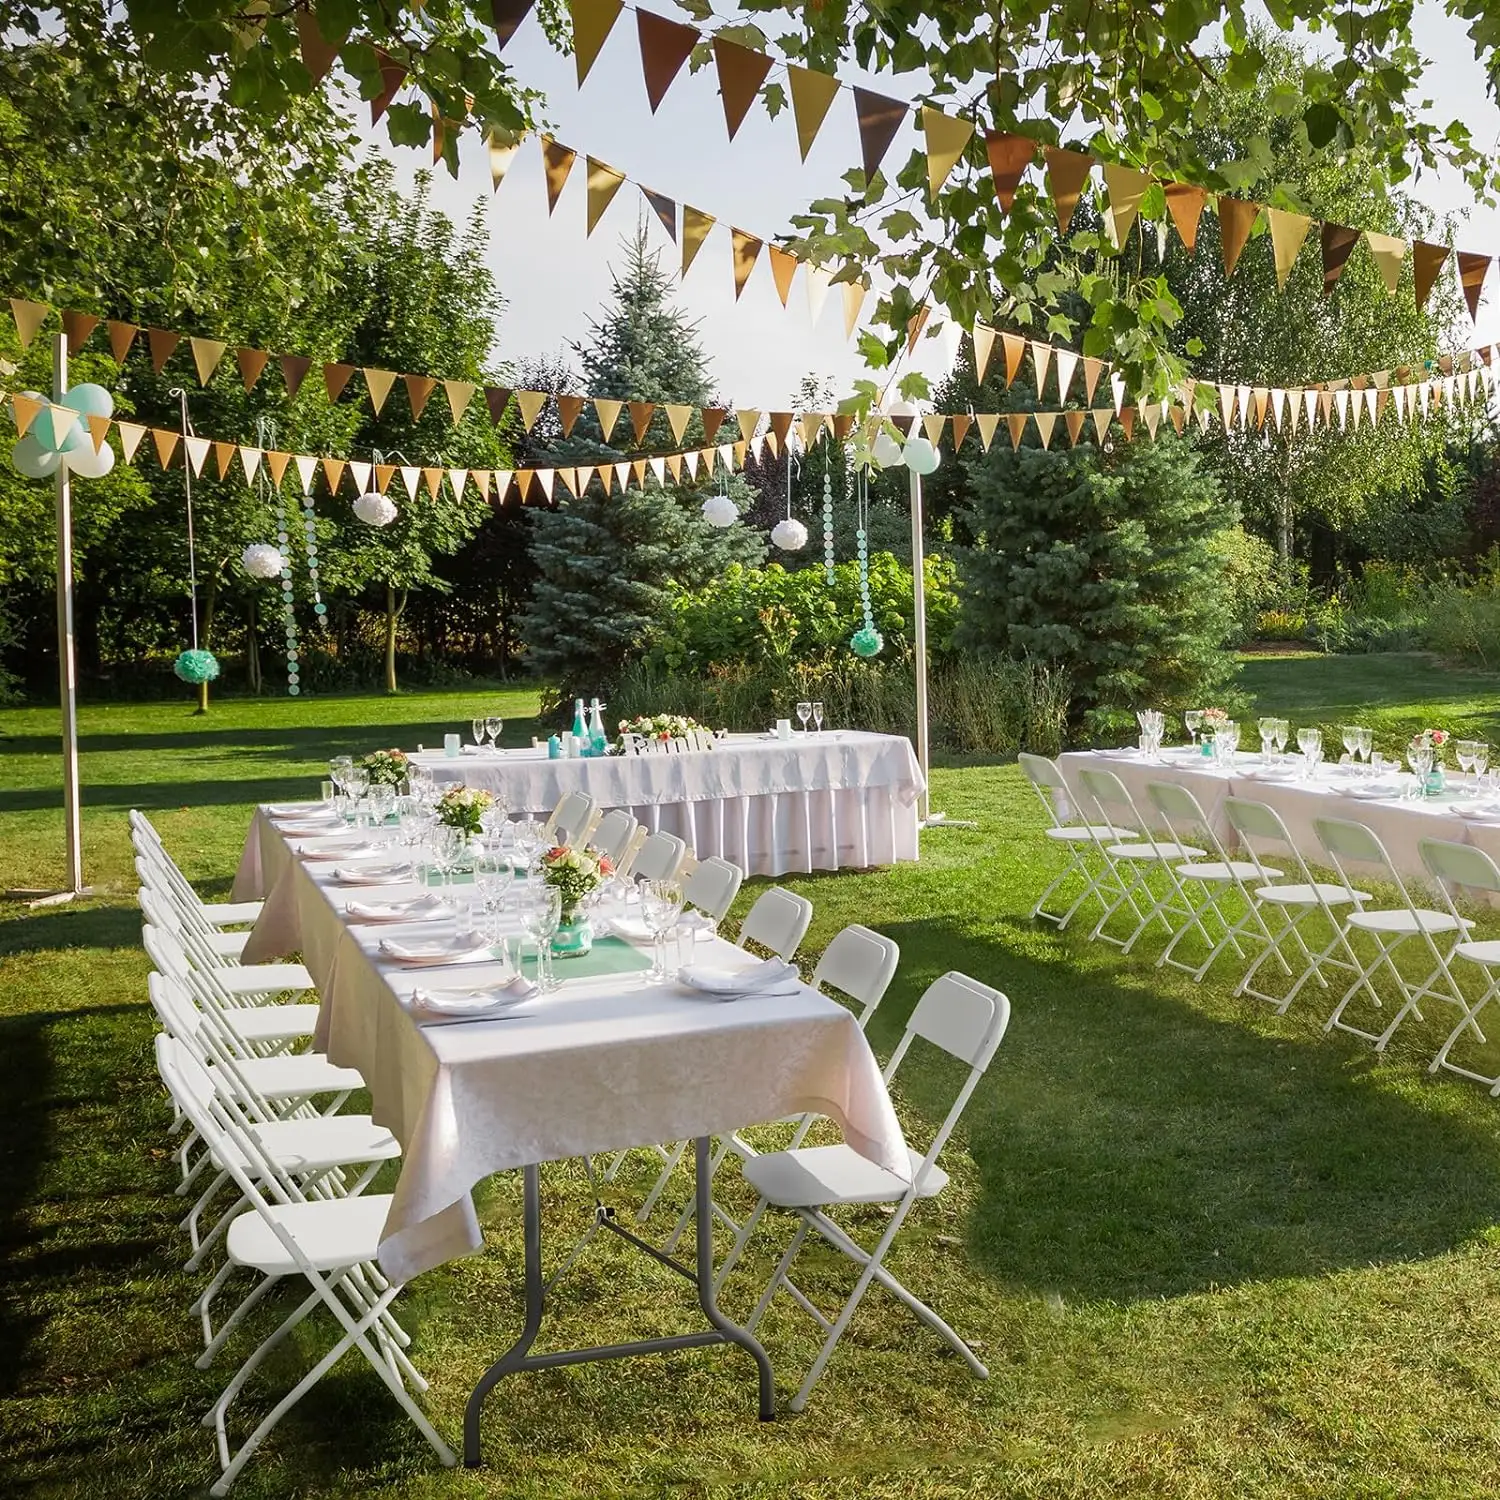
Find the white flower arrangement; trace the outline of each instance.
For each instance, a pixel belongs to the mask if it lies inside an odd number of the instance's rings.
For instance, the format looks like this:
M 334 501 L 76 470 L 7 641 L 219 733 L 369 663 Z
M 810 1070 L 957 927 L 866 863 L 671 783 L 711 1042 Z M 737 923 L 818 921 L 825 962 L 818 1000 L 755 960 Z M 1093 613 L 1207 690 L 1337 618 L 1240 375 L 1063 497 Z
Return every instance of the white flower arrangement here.
M 482 789 L 455 785 L 444 792 L 437 805 L 438 821 L 447 826 L 460 829 L 470 835 L 478 835 L 482 830 L 482 815 L 493 806 L 493 799 L 490 793 Z

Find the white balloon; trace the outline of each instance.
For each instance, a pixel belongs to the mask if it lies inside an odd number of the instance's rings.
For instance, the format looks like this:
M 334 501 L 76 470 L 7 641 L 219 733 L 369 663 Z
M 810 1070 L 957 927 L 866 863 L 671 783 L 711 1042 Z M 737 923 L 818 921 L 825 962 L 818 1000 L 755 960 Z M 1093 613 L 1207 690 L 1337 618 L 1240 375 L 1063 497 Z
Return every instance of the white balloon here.
M 807 527 L 800 521 L 789 517 L 778 523 L 770 534 L 772 543 L 781 550 L 798 551 L 805 545 L 808 539 Z
M 78 447 L 66 449 L 63 456 L 69 472 L 76 477 L 91 479 L 102 478 L 113 469 L 116 456 L 111 445 L 106 441 L 96 451 L 90 439 Z
M 62 460 L 61 455 L 55 448 L 43 445 L 31 431 L 18 439 L 13 447 L 11 456 L 13 465 L 23 476 L 34 479 L 47 478 L 55 472 Z
M 86 416 L 109 417 L 113 415 L 114 405 L 112 394 L 102 386 L 92 383 L 81 383 L 68 391 L 60 403 Z
M 69 457 L 85 448 L 92 452 L 94 447 L 93 438 L 85 421 L 77 422 L 57 446 L 58 450 Z
M 371 526 L 382 527 L 389 524 L 396 519 L 398 512 L 394 503 L 377 491 L 370 491 L 358 497 L 353 503 L 353 511 L 357 517 Z
M 872 448 L 872 455 L 876 463 L 883 468 L 897 466 L 903 462 L 903 450 L 901 445 L 889 432 L 882 430 L 876 438 Z
M 703 519 L 709 524 L 718 528 L 726 528 L 735 524 L 739 517 L 737 507 L 729 496 L 722 494 L 713 494 L 703 504 L 701 513 Z
M 940 466 L 940 454 L 933 444 L 924 436 L 917 436 L 908 440 L 903 451 L 903 461 L 912 472 L 922 476 L 930 475 Z

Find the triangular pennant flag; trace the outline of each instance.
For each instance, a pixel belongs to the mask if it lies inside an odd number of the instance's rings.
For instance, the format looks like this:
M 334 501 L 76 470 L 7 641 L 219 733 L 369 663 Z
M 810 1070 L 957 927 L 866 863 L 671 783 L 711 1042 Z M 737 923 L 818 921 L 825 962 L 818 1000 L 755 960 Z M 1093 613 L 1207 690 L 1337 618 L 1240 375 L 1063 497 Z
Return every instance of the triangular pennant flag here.
M 656 478 L 659 487 L 665 487 L 666 475 L 666 461 L 664 456 L 653 456 L 648 460 L 651 470 Z
M 641 192 L 660 220 L 672 242 L 676 245 L 678 238 L 676 216 L 677 206 L 675 200 L 651 189 L 642 187 Z
M 330 402 L 336 402 L 354 373 L 354 366 L 340 363 L 325 363 L 323 367 L 325 386 Z
M 1090 414 L 1092 418 L 1097 442 L 1103 445 L 1110 426 L 1114 418 L 1113 408 L 1106 408 L 1091 409 Z
M 496 50 L 502 52 L 534 5 L 535 0 L 490 0 L 493 27 L 496 35 Z
M 797 258 L 774 244 L 767 247 L 774 284 L 783 307 L 787 306 L 791 288 L 799 262 Z
M 801 160 L 805 162 L 828 111 L 840 88 L 838 80 L 830 75 L 789 64 L 787 68 L 789 90 L 798 138 Z
M 630 461 L 631 477 L 637 486 L 644 488 L 644 482 L 647 469 L 647 461 L 643 458 Z
M 1309 232 L 1312 220 L 1309 216 L 1269 207 L 1267 211 L 1279 291 L 1284 290 L 1296 259 Z M 1324 226 L 1325 236 L 1328 226 Z
M 1226 384 L 1220 384 L 1218 389 L 1221 417 L 1226 432 L 1232 429 L 1236 405 L 1236 392 L 1233 386 Z
M 441 499 L 442 467 L 426 466 L 422 470 L 422 478 L 426 484 L 429 495 L 432 499 L 437 500 Z
M 842 443 L 847 440 L 853 429 L 856 418 L 853 413 L 844 413 L 836 412 L 832 419 L 832 425 L 835 441 Z
M 1150 439 L 1154 441 L 1157 433 L 1161 416 L 1160 406 L 1156 403 L 1141 403 L 1140 411 L 1145 421 Z
M 701 416 L 704 438 L 707 443 L 712 444 L 722 424 L 728 415 L 728 411 L 724 408 L 711 407 L 702 409 Z
M 437 384 L 436 379 L 425 375 L 403 374 L 402 378 L 408 392 L 409 401 L 414 421 L 419 421 Z
M 121 421 L 116 424 L 121 441 L 122 454 L 127 463 L 132 462 L 147 429 L 142 425 Z
M 280 359 L 280 366 L 282 371 L 288 398 L 295 399 L 312 362 L 307 356 L 283 355 Z
M 578 87 L 582 86 L 617 20 L 622 9 L 621 0 L 569 0 Z
M 743 409 L 737 412 L 737 418 L 743 440 L 748 441 L 754 434 L 759 423 L 760 415 L 759 410 Z
M 1408 246 L 1405 240 L 1397 236 L 1366 231 L 1365 236 L 1368 247 L 1388 293 L 1393 295 L 1397 289 L 1402 265 Z
M 523 430 L 529 434 L 545 405 L 547 398 L 547 392 L 516 390 L 513 394 L 522 419 Z
M 349 460 L 348 467 L 356 494 L 369 493 L 374 475 L 374 466 L 370 462 L 355 460 Z
M 1199 406 L 1196 412 L 1201 430 L 1205 433 L 1209 432 L 1212 416 L 1212 409 L 1209 405 Z
M 570 436 L 578 417 L 581 413 L 585 404 L 585 398 L 577 395 L 558 394 L 554 397 L 558 413 L 562 435 L 566 438 Z
M 1280 430 L 1285 422 L 1285 411 L 1288 400 L 1288 392 L 1283 388 L 1272 388 L 1270 392 L 1269 413 L 1273 428 Z
M 1112 373 L 1110 379 L 1114 408 L 1117 414 L 1122 411 L 1125 395 L 1125 380 L 1123 376 L 1117 373 Z
M 636 447 L 643 446 L 656 409 L 655 403 L 644 401 L 629 401 L 627 405 L 631 421 Z
M 1003 132 L 989 131 L 986 135 L 986 150 L 996 194 L 1003 211 L 1009 213 L 1013 206 L 1015 195 L 1024 174 L 1034 161 L 1037 143 L 1029 137 Z
M 380 120 L 404 83 L 408 73 L 408 68 L 380 47 L 375 49 L 381 81 L 381 90 L 371 101 L 371 120 L 372 126 Z
M 1333 394 L 1325 388 L 1316 392 L 1318 415 L 1325 426 L 1331 425 L 1331 418 L 1333 403 Z
M 679 454 L 666 455 L 665 466 L 674 482 L 680 482 L 682 476 L 683 456 Z
M 733 251 L 733 271 L 735 287 L 735 299 L 738 300 L 755 265 L 763 245 L 763 240 L 737 228 L 731 228 Z
M 1013 381 L 1026 348 L 1026 340 L 1020 336 L 1006 332 L 1000 334 L 1005 356 L 1005 380 L 1008 388 Z
M 923 106 L 920 113 L 927 161 L 929 196 L 934 201 L 966 148 L 975 131 L 974 123 L 969 119 L 950 116 L 929 106 Z
M 336 495 L 347 465 L 345 460 L 335 458 L 323 457 L 320 462 L 326 484 L 330 495 Z
M 277 488 L 281 486 L 285 472 L 290 462 L 291 454 L 274 450 L 265 452 L 265 462 L 274 484 Z
M 1347 389 L 1341 389 L 1333 393 L 1334 405 L 1339 417 L 1340 426 L 1346 430 L 1349 425 L 1349 410 L 1350 394 Z
M 1262 387 L 1254 387 L 1251 393 L 1251 412 L 1254 425 L 1258 430 L 1263 428 L 1265 424 L 1269 394 L 1268 388 Z
M 1200 219 L 1209 195 L 1204 188 L 1177 182 L 1166 182 L 1164 186 L 1166 205 L 1180 239 L 1190 254 L 1195 250 Z
M 1237 263 L 1261 210 L 1261 204 L 1221 196 L 1217 201 L 1220 226 L 1222 258 L 1227 276 L 1232 276 Z
M 1136 409 L 1132 407 L 1123 407 L 1117 414 L 1127 441 L 1133 440 Z
M 244 390 L 248 392 L 255 386 L 269 361 L 269 355 L 264 351 L 243 347 L 236 350 L 236 362 L 242 378 Z
M 221 441 L 215 441 L 213 445 L 217 476 L 221 481 L 227 479 L 232 466 L 237 446 L 231 442 Z
M 690 480 L 696 480 L 700 466 L 704 457 L 704 450 L 689 450 L 684 457 Z
M 1479 305 L 1483 290 L 1483 283 L 1492 260 L 1491 256 L 1472 252 L 1458 251 L 1458 262 L 1461 286 L 1472 318 L 1477 322 Z
M 1085 399 L 1088 404 L 1092 405 L 1094 393 L 1105 366 L 1103 360 L 1085 355 L 1083 359 L 1085 387 Z
M 109 320 L 106 325 L 112 357 L 117 364 L 123 364 L 140 330 L 138 326 L 130 323 L 116 320 Z M 262 356 L 262 366 L 266 357 Z M 240 351 L 243 353 L 256 351 Z
M 151 433 L 153 443 L 160 465 L 163 469 L 167 468 L 178 446 L 181 435 L 177 430 L 171 430 L 152 428 Z
M 481 502 L 489 500 L 493 475 L 491 470 L 484 469 L 477 469 L 469 471 L 478 493 L 478 497 Z M 508 485 L 511 471 L 500 471 L 504 476 L 504 483 Z M 503 499 L 503 489 L 499 495 Z
M 180 342 L 180 335 L 173 331 L 154 328 L 149 328 L 148 333 L 148 342 L 153 368 L 158 374 L 162 372 L 165 364 Z
M 993 440 L 1000 419 L 999 414 L 989 413 L 976 415 L 975 422 L 980 436 L 982 451 L 987 452 Z
M 996 336 L 996 330 L 976 321 L 972 336 L 976 376 L 976 383 L 983 384 L 986 369 L 991 357 Z
M 909 439 L 916 424 L 915 415 L 901 414 L 899 415 L 892 415 L 888 418 L 892 424 L 900 433 L 903 439 Z
M 45 401 L 33 398 L 21 392 L 11 393 L 10 398 L 17 437 L 24 437 L 29 431 L 39 414 L 50 404 Z
M 633 466 L 630 462 L 619 462 L 612 467 L 617 488 L 622 492 L 627 489 Z
M 713 217 L 691 206 L 683 205 L 681 274 L 684 278 L 716 221 Z
M 315 457 L 303 455 L 296 455 L 294 461 L 303 496 L 310 496 L 318 467 L 318 461 Z
M 362 366 L 362 373 L 365 379 L 375 415 L 379 415 L 395 382 L 396 376 L 393 372 Z
M 1065 402 L 1069 399 L 1070 388 L 1079 360 L 1079 355 L 1069 350 L 1058 348 L 1055 352 L 1059 399 Z
M 1075 409 L 1064 412 L 1064 420 L 1070 443 L 1076 447 L 1088 414 L 1084 411 Z
M 594 404 L 600 424 L 603 442 L 609 442 L 623 405 L 623 401 L 612 399 L 595 397 Z
M 1186 409 L 1182 406 L 1173 404 L 1169 409 L 1168 415 L 1174 429 L 1180 437 L 1184 431 L 1188 415 Z
M 446 472 L 454 497 L 462 503 L 469 475 L 469 470 L 462 468 L 449 468 Z
M 1036 341 L 1030 341 L 1030 350 L 1033 357 L 1037 398 L 1041 400 L 1051 360 L 1052 349 L 1050 345 Z
M 862 163 L 866 186 L 872 181 L 885 155 L 909 112 L 909 107 L 905 102 L 856 86 L 853 90 L 862 156 Z
M 544 170 L 548 202 L 549 217 L 554 210 L 576 159 L 576 153 L 547 136 L 543 140 Z
M 1236 387 L 1236 398 L 1239 416 L 1239 422 L 1242 429 L 1250 419 L 1253 388 L 1247 384 L 1241 384 Z
M 930 317 L 930 306 L 924 303 L 912 317 L 908 320 L 906 349 L 908 354 L 912 353 Z
M 779 446 L 785 446 L 795 415 L 788 411 L 772 411 L 769 416 L 769 430 L 773 434 Z
M 504 130 L 496 127 L 485 137 L 493 192 L 498 191 L 514 160 L 525 137 L 522 133 Z
M 712 44 L 729 139 L 733 140 L 751 105 L 754 101 L 772 66 L 772 57 L 720 37 L 715 37 Z
M 239 456 L 247 484 L 253 483 L 255 475 L 258 471 L 263 457 L 263 451 L 258 448 L 241 445 L 239 449 Z
M 1372 423 L 1377 424 L 1383 417 L 1390 399 L 1390 390 L 1371 390 L 1366 392 L 1367 405 Z M 1369 400 L 1373 396 L 1373 406 Z
M 1451 253 L 1449 247 L 1417 240 L 1413 245 L 1415 301 L 1418 309 L 1424 309 L 1439 272 Z
M 1359 231 L 1331 223 L 1323 223 L 1321 230 L 1321 238 L 1325 294 L 1331 292 L 1341 276 L 1348 258 L 1359 238 Z
M 1290 393 L 1288 412 L 1288 425 L 1292 437 L 1297 434 L 1301 420 L 1306 392 L 1302 390 L 1295 390 Z
M 952 441 L 955 452 L 961 447 L 964 440 L 974 421 L 973 417 L 968 414 L 955 414 L 951 416 L 952 430 Z
M 926 414 L 922 419 L 922 431 L 930 443 L 935 447 L 941 443 L 942 433 L 948 418 L 942 414 Z
M 411 501 L 415 502 L 418 496 L 422 471 L 418 466 L 408 465 L 399 466 L 398 471 Z M 268 463 L 271 456 L 268 454 Z
M 566 467 L 558 470 L 557 474 L 570 494 L 576 499 L 579 494 L 578 473 L 576 468 Z
M 587 179 L 587 220 L 586 237 L 591 234 L 615 195 L 626 179 L 624 174 L 592 157 L 586 157 Z
M 352 28 L 348 26 L 336 27 L 333 35 L 325 36 L 316 13 L 311 10 L 298 11 L 295 18 L 302 60 L 314 84 L 320 83 L 330 69 Z M 325 13 L 331 8 L 324 7 Z
M 1051 440 L 1059 414 L 1055 412 L 1039 412 L 1033 414 L 1041 439 L 1041 444 L 1044 450 L 1049 448 Z
M 467 381 L 444 379 L 442 384 L 449 403 L 453 421 L 456 424 L 460 422 L 478 387 L 475 383 Z
M 858 323 L 861 309 L 867 293 L 867 288 L 864 281 L 842 282 L 842 291 L 846 339 L 852 336 Z
M 686 429 L 694 410 L 693 406 L 686 404 L 672 403 L 664 406 L 674 440 L 679 444 L 683 442 Z
M 1010 433 L 1013 449 L 1014 450 L 1019 448 L 1028 418 L 1026 413 L 1011 413 L 1005 416 Z
M 510 388 L 484 386 L 484 393 L 486 405 L 493 425 L 498 426 L 502 420 L 511 395 Z
M 809 412 L 801 415 L 798 422 L 798 427 L 804 450 L 810 450 L 818 439 L 828 415 L 824 413 Z
M 1107 162 L 1103 170 L 1108 199 L 1109 212 L 1117 248 L 1123 248 L 1137 219 L 1142 201 L 1151 184 L 1151 176 L 1146 172 Z
M 9 303 L 23 350 L 28 347 L 45 322 L 50 310 L 47 304 L 11 297 Z
M 536 476 L 536 470 L 523 468 L 514 472 L 514 476 L 517 498 L 523 505 L 529 503 L 532 482 Z M 502 499 L 509 497 L 503 490 L 500 494 Z
M 1060 234 L 1066 235 L 1084 185 L 1096 160 L 1091 154 L 1070 151 L 1048 145 L 1045 149 L 1048 191 L 1053 200 L 1057 215 Z
M 66 338 L 68 352 L 73 355 L 78 352 L 101 321 L 99 316 L 72 311 L 63 311 L 60 317 Z
M 644 78 L 651 111 L 655 114 L 667 91 L 700 38 L 698 31 L 692 27 L 644 10 L 637 10 L 638 37 Z

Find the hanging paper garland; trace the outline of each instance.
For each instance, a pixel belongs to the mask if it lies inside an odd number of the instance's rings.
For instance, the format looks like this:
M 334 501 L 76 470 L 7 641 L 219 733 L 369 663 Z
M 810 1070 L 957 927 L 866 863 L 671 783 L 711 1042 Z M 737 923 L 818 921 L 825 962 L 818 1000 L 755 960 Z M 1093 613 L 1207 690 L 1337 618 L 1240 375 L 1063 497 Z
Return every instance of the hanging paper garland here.
M 851 651 L 863 658 L 874 658 L 883 648 L 883 637 L 875 627 L 872 610 L 869 579 L 868 536 L 868 494 L 867 469 L 861 468 L 857 477 L 857 526 L 856 533 L 858 573 L 863 624 L 850 640 Z
M 302 502 L 308 577 L 313 599 L 313 608 L 317 623 L 326 633 L 327 625 L 327 606 L 321 601 L 314 502 L 310 492 L 304 495 Z
M 825 579 L 826 584 L 831 587 L 835 581 L 833 518 L 833 509 L 831 475 L 831 449 L 825 457 L 823 480 L 823 508 Z

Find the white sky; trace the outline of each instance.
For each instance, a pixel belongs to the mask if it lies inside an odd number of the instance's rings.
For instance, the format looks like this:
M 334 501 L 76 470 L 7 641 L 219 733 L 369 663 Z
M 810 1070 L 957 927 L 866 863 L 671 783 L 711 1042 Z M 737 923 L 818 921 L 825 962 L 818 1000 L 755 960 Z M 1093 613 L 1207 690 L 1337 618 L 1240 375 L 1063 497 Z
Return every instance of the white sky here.
M 511 361 L 558 351 L 583 334 L 610 290 L 608 266 L 644 201 L 631 183 L 622 187 L 591 238 L 586 238 L 584 153 L 593 155 L 661 193 L 710 213 L 719 221 L 679 289 L 679 304 L 698 320 L 720 393 L 739 406 L 786 409 L 805 373 L 831 377 L 840 397 L 865 370 L 852 342 L 844 337 L 841 297 L 835 287 L 814 326 L 799 271 L 787 309 L 780 307 L 764 252 L 738 304 L 733 297 L 729 224 L 770 240 L 814 197 L 843 194 L 842 173 L 860 160 L 852 98 L 846 91 L 835 101 L 805 165 L 801 163 L 790 109 L 773 121 L 757 103 L 733 141 L 728 143 L 714 69 L 680 73 L 655 117 L 650 114 L 641 73 L 634 14 L 624 11 L 582 90 L 577 87 L 574 60 L 552 51 L 533 16 L 524 23 L 505 53 L 521 80 L 547 93 L 547 115 L 557 139 L 580 154 L 553 217 L 548 218 L 539 142 L 528 140 L 491 201 L 486 153 L 472 133 L 461 146 L 461 173 L 456 182 L 441 169 L 434 175 L 434 204 L 461 221 L 476 201 L 489 202 L 492 270 L 509 305 L 496 341 L 499 357 Z M 1425 0 L 1417 9 L 1416 40 L 1430 62 L 1424 94 L 1436 100 L 1439 119 L 1464 118 L 1482 150 L 1500 140 L 1500 118 L 1461 25 Z M 1473 207 L 1473 196 L 1457 174 L 1424 174 L 1409 190 L 1439 213 L 1469 214 L 1458 243 L 1475 250 L 1500 243 L 1500 211 Z M 1500 338 L 1500 294 L 1491 271 L 1475 342 Z M 924 340 L 916 362 L 934 376 L 953 355 L 947 340 Z M 427 154 L 390 148 L 380 130 L 369 135 L 392 158 L 406 183 Z M 844 81 L 865 82 L 888 94 L 911 97 L 910 80 L 862 79 L 849 72 Z M 909 123 L 889 150 L 887 164 L 901 163 L 920 134 Z M 648 224 L 668 266 L 676 268 L 678 253 L 649 209 Z

